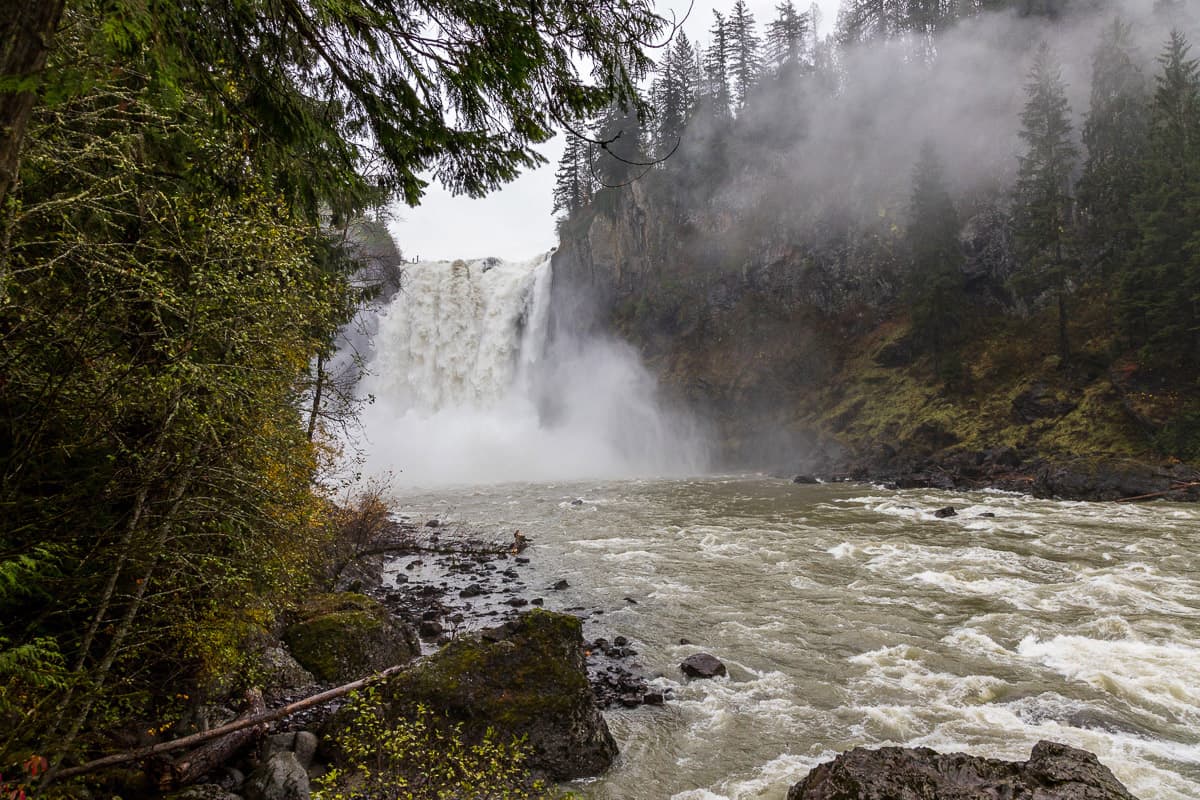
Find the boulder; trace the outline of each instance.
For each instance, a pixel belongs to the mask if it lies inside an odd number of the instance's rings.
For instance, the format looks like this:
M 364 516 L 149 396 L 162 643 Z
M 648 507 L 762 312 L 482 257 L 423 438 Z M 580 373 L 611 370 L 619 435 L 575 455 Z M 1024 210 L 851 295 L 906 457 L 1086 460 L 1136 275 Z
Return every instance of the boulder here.
M 788 791 L 787 800 L 1001 800 L 1005 798 L 1027 798 L 1031 800 L 1136 800 L 1094 754 L 1057 743 L 1042 741 L 1035 745 L 1028 762 L 1012 762 L 983 758 L 960 753 L 940 754 L 930 749 L 888 747 L 877 749 L 856 748 L 816 767 Z
M 311 795 L 309 780 L 305 769 L 291 751 L 277 752 L 263 763 L 247 779 L 242 792 L 246 800 L 310 800 Z
M 272 646 L 265 649 L 260 656 L 260 665 L 264 678 L 264 692 L 275 694 L 303 691 L 313 687 L 317 682 L 313 674 L 307 670 L 282 646 Z
M 593 698 L 583 656 L 582 622 L 574 616 L 535 609 L 501 626 L 481 632 L 479 636 L 458 638 L 406 671 L 390 677 L 380 690 L 388 715 L 407 716 L 418 704 L 445 714 L 451 722 L 461 723 L 467 740 L 476 740 L 492 727 L 503 741 L 524 736 L 530 749 L 528 767 L 558 781 L 596 775 L 609 766 L 617 755 L 618 748 Z
M 720 660 L 708 653 L 698 653 L 686 658 L 679 666 L 687 677 L 704 679 L 727 675 L 727 671 L 725 666 Z
M 299 612 L 300 621 L 289 626 L 284 633 L 284 638 L 296 660 L 320 681 L 347 682 L 410 660 L 420 652 L 419 642 L 414 631 L 408 626 L 391 617 L 383 606 L 373 599 L 360 594 L 342 593 L 314 597 Z
M 947 506 L 933 511 L 935 517 L 940 519 L 944 518 L 957 517 L 957 512 L 953 506 Z
M 1093 459 L 1081 458 L 1070 461 L 1047 464 L 1038 471 L 1032 486 L 1032 493 L 1038 497 L 1071 500 L 1114 500 L 1168 492 L 1182 481 L 1172 470 L 1155 465 L 1124 459 Z

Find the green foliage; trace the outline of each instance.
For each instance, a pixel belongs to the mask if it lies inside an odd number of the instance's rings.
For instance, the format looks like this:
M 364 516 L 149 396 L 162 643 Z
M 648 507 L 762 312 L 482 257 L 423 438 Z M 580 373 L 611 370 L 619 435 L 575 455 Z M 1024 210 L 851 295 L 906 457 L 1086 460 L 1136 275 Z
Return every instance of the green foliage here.
M 522 741 L 503 742 L 490 728 L 477 744 L 467 744 L 460 727 L 425 706 L 419 704 L 409 718 L 388 719 L 377 689 L 372 687 L 354 695 L 342 714 L 349 720 L 333 743 L 343 763 L 316 781 L 315 800 L 513 800 L 531 800 L 561 796 L 542 782 L 533 780 L 526 766 L 527 751 Z
M 1055 294 L 1058 307 L 1058 330 L 1059 356 L 1065 364 L 1070 354 L 1067 332 L 1066 297 L 1075 266 L 1068 254 L 1073 207 L 1071 180 L 1077 153 L 1071 134 L 1070 111 L 1059 66 L 1053 62 L 1048 45 L 1043 41 L 1036 52 L 1026 86 L 1027 102 L 1022 112 L 1020 136 L 1027 146 L 1025 154 L 1019 158 L 1019 170 L 1013 197 L 1013 212 L 1017 254 L 1021 267 L 1014 283 L 1027 294 L 1034 296 L 1048 289 Z
M 1200 461 L 1200 402 L 1193 401 L 1179 410 L 1154 436 L 1154 443 L 1157 449 L 1164 454 L 1188 461 Z
M 1154 360 L 1165 363 L 1182 358 L 1194 365 L 1200 363 L 1200 269 L 1200 249 L 1200 138 L 1200 63 L 1189 57 L 1190 46 L 1180 33 L 1173 32 L 1161 56 L 1150 116 L 1148 151 L 1143 163 L 1144 189 L 1135 198 L 1134 206 L 1140 239 L 1129 269 L 1122 277 L 1121 309 L 1124 326 L 1133 344 L 1152 344 Z
M 931 143 L 923 145 L 915 171 L 907 237 L 912 260 L 907 292 L 916 338 L 932 355 L 935 374 L 950 366 L 950 360 L 943 358 L 952 345 L 960 324 L 965 295 L 961 269 L 963 258 L 959 241 L 959 225 L 957 213 L 943 181 L 941 164 Z

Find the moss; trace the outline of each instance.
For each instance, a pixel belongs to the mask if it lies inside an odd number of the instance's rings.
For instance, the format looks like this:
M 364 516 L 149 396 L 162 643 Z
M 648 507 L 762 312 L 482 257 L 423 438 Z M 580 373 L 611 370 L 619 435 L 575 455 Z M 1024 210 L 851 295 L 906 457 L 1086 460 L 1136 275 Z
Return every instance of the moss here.
M 321 681 L 350 680 L 407 660 L 414 655 L 416 649 L 411 640 L 379 603 L 361 594 L 343 593 L 316 596 L 307 601 L 300 611 L 301 620 L 286 628 L 284 638 L 295 659 Z

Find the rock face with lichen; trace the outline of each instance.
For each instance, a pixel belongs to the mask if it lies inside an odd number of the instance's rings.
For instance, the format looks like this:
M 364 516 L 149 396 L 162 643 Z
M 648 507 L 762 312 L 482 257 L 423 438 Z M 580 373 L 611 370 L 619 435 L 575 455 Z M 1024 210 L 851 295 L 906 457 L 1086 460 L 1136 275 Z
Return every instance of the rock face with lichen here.
M 596 775 L 609 766 L 619 750 L 594 700 L 587 676 L 582 646 L 582 625 L 576 617 L 537 609 L 476 637 L 456 639 L 437 653 L 388 680 L 382 692 L 391 714 L 402 715 L 419 704 L 446 714 L 452 722 L 461 723 L 467 739 L 480 737 L 487 728 L 495 729 L 502 741 L 523 736 L 530 749 L 528 767 L 558 781 Z
M 390 616 L 378 602 L 364 595 L 352 593 L 340 593 L 315 596 L 300 611 L 298 621 L 285 629 L 284 638 L 295 660 L 319 680 L 334 682 L 347 682 L 410 660 L 419 653 L 419 643 L 413 630 Z
M 1012 762 L 976 757 L 961 753 L 941 754 L 927 748 L 907 748 L 887 747 L 874 750 L 857 748 L 815 768 L 788 792 L 788 800 L 1055 800 L 1136 800 L 1094 754 L 1058 743 L 1042 741 L 1035 745 L 1028 762 Z

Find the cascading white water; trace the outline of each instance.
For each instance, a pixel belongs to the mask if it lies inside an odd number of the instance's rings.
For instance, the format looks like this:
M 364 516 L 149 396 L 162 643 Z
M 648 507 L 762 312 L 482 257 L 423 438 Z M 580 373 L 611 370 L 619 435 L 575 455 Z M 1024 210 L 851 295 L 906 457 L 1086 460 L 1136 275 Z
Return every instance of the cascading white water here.
M 704 449 L 696 426 L 683 415 L 669 413 L 659 398 L 656 385 L 630 346 L 606 339 L 549 342 L 551 272 L 549 254 L 521 264 L 496 259 L 408 264 L 401 289 L 376 318 L 373 348 L 358 393 L 374 398 L 362 415 L 366 437 L 365 462 L 369 473 L 390 473 L 395 484 L 424 485 L 696 473 L 704 468 Z

